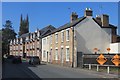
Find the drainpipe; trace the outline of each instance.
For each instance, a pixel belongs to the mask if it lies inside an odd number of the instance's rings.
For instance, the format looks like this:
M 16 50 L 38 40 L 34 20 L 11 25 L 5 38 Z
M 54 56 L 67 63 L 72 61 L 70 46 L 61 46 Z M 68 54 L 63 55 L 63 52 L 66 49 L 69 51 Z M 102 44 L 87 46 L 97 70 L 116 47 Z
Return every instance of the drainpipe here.
M 72 68 L 74 68 L 74 27 L 72 27 L 73 37 L 72 36 L 73 41 L 72 39 L 73 44 L 73 48 L 71 49 L 73 49 L 72 52 Z

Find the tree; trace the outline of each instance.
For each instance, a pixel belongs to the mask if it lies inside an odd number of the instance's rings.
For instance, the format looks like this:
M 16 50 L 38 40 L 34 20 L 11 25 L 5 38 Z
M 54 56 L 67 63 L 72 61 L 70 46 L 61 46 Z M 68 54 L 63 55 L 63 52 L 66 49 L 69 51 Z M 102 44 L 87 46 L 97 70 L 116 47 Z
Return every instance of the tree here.
M 17 34 L 15 32 L 12 26 L 12 22 L 10 20 L 6 20 L 5 26 L 4 24 L 3 27 L 5 28 L 2 28 L 2 54 L 3 54 L 9 53 L 9 46 L 10 40 L 11 40 L 15 39 Z

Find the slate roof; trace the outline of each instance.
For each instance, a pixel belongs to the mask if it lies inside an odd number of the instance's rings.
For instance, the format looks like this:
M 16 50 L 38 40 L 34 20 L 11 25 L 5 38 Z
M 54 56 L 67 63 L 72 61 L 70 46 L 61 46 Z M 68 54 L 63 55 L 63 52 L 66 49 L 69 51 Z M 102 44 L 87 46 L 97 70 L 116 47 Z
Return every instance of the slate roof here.
M 72 26 L 74 26 L 86 18 L 87 17 L 81 17 L 79 18 L 71 23 L 72 22 L 69 22 L 65 24 L 64 25 L 59 27 L 60 28 L 55 29 L 51 32 L 50 33 L 43 36 L 44 37 L 45 37 L 56 32 L 60 31 L 64 29 L 69 28 Z
M 93 20 L 102 28 L 117 28 L 117 27 L 111 24 L 108 25 L 110 26 L 102 26 L 101 23 L 100 25 L 98 21 L 97 23 L 97 21 L 94 17 Z
M 18 37 L 21 38 L 27 38 L 25 37 L 29 36 L 30 33 L 24 33 L 26 34 L 22 34 L 22 35 Z
M 43 36 L 48 33 L 51 32 L 57 28 L 53 27 L 55 26 L 49 25 L 48 26 L 40 30 L 41 34 L 41 36 Z

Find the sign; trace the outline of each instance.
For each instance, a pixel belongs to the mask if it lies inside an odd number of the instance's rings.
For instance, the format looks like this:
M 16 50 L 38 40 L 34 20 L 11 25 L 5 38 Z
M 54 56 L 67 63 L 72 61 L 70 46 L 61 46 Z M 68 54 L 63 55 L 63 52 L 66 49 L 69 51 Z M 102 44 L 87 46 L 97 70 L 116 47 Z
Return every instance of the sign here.
M 99 48 L 94 48 L 95 55 L 97 53 L 98 49 Z
M 120 56 L 117 54 L 114 56 L 113 57 L 111 60 L 115 65 L 115 66 L 119 66 L 120 62 Z
M 111 49 L 109 48 L 107 48 L 108 53 L 109 53 Z
M 105 55 L 101 54 L 100 55 L 97 59 L 96 59 L 99 64 L 102 65 L 108 60 L 103 56 Z

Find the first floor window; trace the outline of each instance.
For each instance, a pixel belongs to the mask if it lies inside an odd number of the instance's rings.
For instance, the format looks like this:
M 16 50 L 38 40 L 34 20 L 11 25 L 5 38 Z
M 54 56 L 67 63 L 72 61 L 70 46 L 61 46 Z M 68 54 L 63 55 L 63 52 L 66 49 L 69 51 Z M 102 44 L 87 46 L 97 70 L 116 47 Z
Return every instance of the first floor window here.
M 70 48 L 66 48 L 66 61 L 69 61 L 70 56 L 69 49 Z
M 70 35 L 70 34 L 69 30 L 66 30 L 66 39 L 68 42 Z

